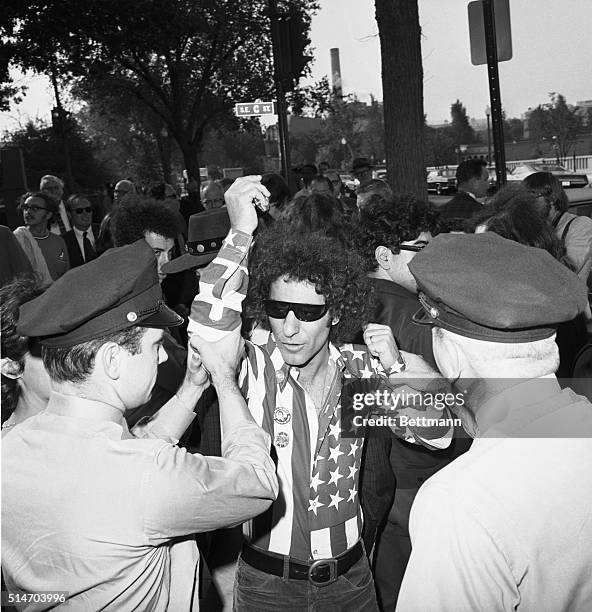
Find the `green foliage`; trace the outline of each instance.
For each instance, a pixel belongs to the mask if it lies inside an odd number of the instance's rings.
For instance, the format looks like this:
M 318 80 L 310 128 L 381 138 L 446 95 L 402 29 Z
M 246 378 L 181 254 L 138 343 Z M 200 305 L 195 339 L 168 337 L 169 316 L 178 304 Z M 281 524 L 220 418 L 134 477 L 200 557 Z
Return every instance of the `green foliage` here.
M 578 111 L 578 107 L 568 105 L 564 96 L 553 92 L 549 94 L 550 102 L 539 106 L 530 112 L 528 121 L 530 137 L 540 141 L 544 140 L 553 144 L 557 154 L 560 158 L 564 159 L 569 155 L 579 136 L 584 130 L 584 123 L 581 115 Z
M 466 110 L 466 109 L 458 99 L 451 106 L 451 123 L 449 128 L 449 134 L 455 145 L 466 144 L 470 144 L 476 141 L 474 130 L 470 125 Z
M 124 92 L 137 104 L 148 110 L 159 119 L 179 145 L 190 173 L 196 177 L 199 167 L 197 152 L 207 129 L 221 117 L 231 112 L 235 102 L 270 97 L 273 89 L 268 8 L 268 0 L 257 0 L 246 3 L 241 0 L 102 0 L 34 0 L 24 3 L 19 0 L 5 0 L 4 5 L 11 27 L 5 28 L 14 63 L 46 72 L 55 68 L 62 77 L 77 79 L 81 92 L 95 88 Z M 290 1 L 292 10 L 301 12 L 304 27 L 310 24 L 309 11 L 316 6 L 313 0 Z
M 439 166 L 457 163 L 458 158 L 455 149 L 454 141 L 445 128 L 434 128 L 426 125 L 424 132 L 425 156 L 425 166 Z
M 62 142 L 54 128 L 30 121 L 25 127 L 14 132 L 5 134 L 2 143 L 22 147 L 27 177 L 28 188 L 34 189 L 38 188 L 40 179 L 44 174 L 52 174 L 63 176 L 64 163 Z M 110 179 L 109 169 L 95 157 L 93 149 L 83 134 L 79 124 L 76 120 L 68 118 L 66 130 L 68 134 L 73 174 L 76 189 L 89 189 L 99 187 Z

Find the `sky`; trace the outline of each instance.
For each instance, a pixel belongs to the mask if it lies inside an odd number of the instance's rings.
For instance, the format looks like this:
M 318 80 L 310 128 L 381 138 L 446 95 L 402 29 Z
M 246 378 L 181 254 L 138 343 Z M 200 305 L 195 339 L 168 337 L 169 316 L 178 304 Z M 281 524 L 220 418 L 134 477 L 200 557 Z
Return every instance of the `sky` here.
M 592 99 L 592 37 L 589 30 L 592 19 L 592 0 L 510 0 L 513 58 L 499 64 L 501 96 L 507 117 L 520 117 L 527 109 L 549 101 L 549 92 L 563 93 L 569 103 Z M 424 75 L 424 109 L 429 123 L 438 124 L 450 119 L 450 105 L 460 98 L 470 117 L 483 120 L 489 101 L 486 66 L 472 66 L 470 59 L 467 8 L 468 0 L 418 0 L 422 33 L 422 51 Z M 368 101 L 371 95 L 382 100 L 380 47 L 374 11 L 374 0 L 320 0 L 320 9 L 312 20 L 311 36 L 315 59 L 312 68 L 312 82 L 330 73 L 330 48 L 339 47 L 344 94 L 355 93 L 361 100 Z M 54 102 L 49 83 L 43 78 L 20 77 L 31 87 L 24 102 L 0 116 L 0 131 L 17 127 L 31 117 L 50 121 L 50 110 Z

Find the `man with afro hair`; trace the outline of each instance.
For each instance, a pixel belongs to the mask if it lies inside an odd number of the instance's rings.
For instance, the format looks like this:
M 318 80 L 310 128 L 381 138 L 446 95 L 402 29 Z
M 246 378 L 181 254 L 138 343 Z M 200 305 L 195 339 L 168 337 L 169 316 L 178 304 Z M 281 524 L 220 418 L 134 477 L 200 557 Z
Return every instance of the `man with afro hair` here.
M 200 293 L 193 302 L 189 331 L 210 340 L 221 339 L 241 325 L 242 302 L 248 290 L 247 313 L 271 331 L 266 341 L 259 346 L 248 340 L 239 381 L 254 419 L 272 436 L 272 455 L 276 460 L 281 492 L 269 511 L 244 526 L 245 537 L 235 580 L 235 609 L 257 611 L 287 608 L 292 610 L 327 609 L 377 610 L 377 603 L 369 566 L 361 539 L 363 519 L 358 497 L 359 470 L 364 439 L 354 420 L 347 417 L 347 389 L 358 379 L 381 389 L 395 389 L 397 374 L 407 366 L 416 376 L 421 365 L 424 378 L 429 370 L 418 356 L 405 353 L 403 362 L 388 326 L 368 324 L 371 311 L 371 292 L 359 254 L 321 232 L 302 232 L 283 221 L 257 236 L 249 266 L 247 260 L 257 222 L 256 208 L 267 209 L 269 193 L 257 176 L 239 177 L 225 195 L 232 228 L 216 258 L 201 274 Z M 448 444 L 449 428 L 394 425 L 399 435 L 431 448 Z M 362 325 L 367 346 L 344 344 Z M 435 414 L 429 408 L 420 414 L 429 418 Z
M 155 200 L 136 196 L 135 199 L 118 208 L 112 216 L 111 227 L 114 245 L 121 246 L 135 242 L 143 238 L 152 249 L 157 260 L 158 276 L 161 283 L 167 275 L 162 270 L 162 266 L 172 258 L 175 240 L 180 232 L 180 227 L 175 214 L 161 203 Z

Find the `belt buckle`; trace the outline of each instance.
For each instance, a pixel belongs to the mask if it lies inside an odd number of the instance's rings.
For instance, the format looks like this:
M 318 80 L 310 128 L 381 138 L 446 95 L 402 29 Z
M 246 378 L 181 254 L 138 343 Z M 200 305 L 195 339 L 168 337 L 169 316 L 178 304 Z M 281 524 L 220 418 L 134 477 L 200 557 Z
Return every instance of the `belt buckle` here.
M 332 558 L 330 559 L 320 559 L 313 562 L 308 569 L 308 581 L 315 586 L 320 587 L 328 585 L 336 581 L 337 577 L 337 559 Z M 328 575 L 326 579 L 319 579 L 313 575 L 317 570 L 321 570 L 323 573 L 328 572 Z

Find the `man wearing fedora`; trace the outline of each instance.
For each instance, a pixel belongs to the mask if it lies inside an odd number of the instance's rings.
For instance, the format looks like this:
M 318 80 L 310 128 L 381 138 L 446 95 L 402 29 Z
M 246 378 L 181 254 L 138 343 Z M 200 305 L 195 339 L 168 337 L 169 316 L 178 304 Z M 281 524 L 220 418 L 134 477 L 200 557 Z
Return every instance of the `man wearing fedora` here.
M 351 171 L 354 176 L 359 182 L 359 186 L 358 188 L 363 186 L 372 179 L 372 172 L 374 165 L 365 157 L 360 157 L 358 158 L 354 158 L 352 165 Z
M 464 235 L 440 234 L 408 264 L 417 282 L 426 323 L 433 325 L 433 354 L 441 372 L 464 391 L 466 409 L 460 414 L 464 426 L 475 438 L 470 449 L 425 482 L 414 500 L 410 521 L 412 551 L 396 606 L 402 612 L 466 612 L 480 610 L 592 610 L 592 519 L 592 480 L 589 473 L 592 462 L 592 403 L 567 388 L 562 390 L 554 374 L 559 362 L 554 326 L 577 316 L 587 305 L 586 287 L 576 275 L 542 249 L 525 246 L 491 233 Z
M 2 442 L 2 569 L 7 588 L 16 604 L 35 602 L 45 608 L 62 606 L 74 610 L 120 610 L 185 611 L 197 609 L 197 573 L 199 557 L 192 534 L 238 523 L 265 510 L 277 494 L 275 467 L 269 457 L 270 437 L 254 423 L 237 386 L 235 368 L 242 349 L 239 334 L 215 345 L 196 339 L 184 383 L 154 419 L 135 429 L 141 440 L 128 430 L 125 413 L 148 399 L 156 377 L 157 365 L 168 358 L 162 346 L 163 328 L 180 324 L 182 319 L 163 303 L 154 255 L 144 239 L 114 250 L 68 273 L 37 298 L 21 306 L 17 330 L 21 336 L 40 339 L 43 363 L 52 384 L 47 409 L 5 432 Z M 220 399 L 223 434 L 222 459 L 190 454 L 176 445 L 181 434 L 194 417 L 193 407 L 207 384 L 206 368 Z

